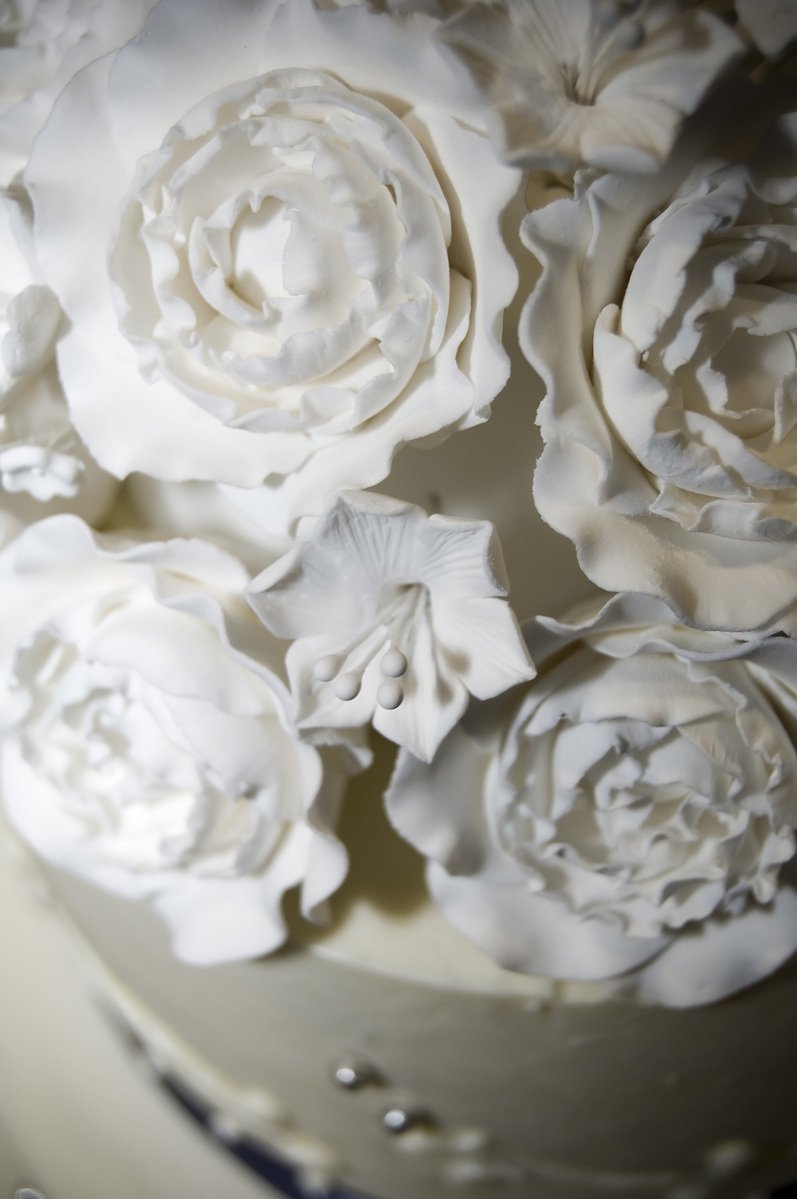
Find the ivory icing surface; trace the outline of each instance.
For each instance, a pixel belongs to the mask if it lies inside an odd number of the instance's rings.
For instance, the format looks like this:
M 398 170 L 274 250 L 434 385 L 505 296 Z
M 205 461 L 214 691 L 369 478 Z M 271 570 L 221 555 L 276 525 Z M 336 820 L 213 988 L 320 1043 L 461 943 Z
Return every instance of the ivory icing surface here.
M 400 844 L 377 901 L 367 867 L 354 866 L 330 935 L 263 960 L 198 969 L 174 960 L 157 919 L 140 906 L 111 896 L 101 904 L 84 882 L 51 873 L 52 895 L 89 944 L 93 987 L 145 1044 L 158 1067 L 173 1074 L 233 1128 L 250 1133 L 315 1179 L 336 1180 L 380 1199 L 437 1199 L 449 1193 L 488 1199 L 496 1193 L 532 1199 L 576 1199 L 607 1194 L 672 1199 L 694 1193 L 717 1199 L 744 1199 L 756 1187 L 790 1179 L 796 1165 L 793 1086 L 797 1049 L 790 1031 L 797 976 L 794 965 L 723 1003 L 682 1011 L 636 1005 L 610 995 L 606 984 L 564 986 L 499 970 L 420 900 L 406 850 Z M 352 1062 L 369 1066 L 378 1081 L 349 1092 L 333 1081 L 336 1067 Z M 398 1136 L 385 1132 L 383 1115 L 392 1108 L 425 1114 L 429 1122 Z M 377 819 L 358 822 L 364 839 L 392 835 Z

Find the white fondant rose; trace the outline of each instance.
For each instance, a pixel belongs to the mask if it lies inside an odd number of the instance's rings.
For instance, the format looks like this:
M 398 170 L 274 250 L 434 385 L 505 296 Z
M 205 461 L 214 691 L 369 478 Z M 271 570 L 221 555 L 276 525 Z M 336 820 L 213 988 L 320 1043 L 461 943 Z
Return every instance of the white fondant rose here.
M 61 321 L 61 310 L 53 293 L 41 283 L 29 250 L 29 212 L 24 196 L 0 192 L 0 418 L 0 507 L 23 520 L 37 519 L 59 508 L 67 508 L 92 521 L 102 518 L 116 490 L 115 481 L 97 466 L 75 433 L 59 383 L 52 352 Z
M 583 570 L 603 588 L 651 593 L 667 599 L 687 623 L 745 631 L 774 626 L 797 629 L 794 580 L 797 569 L 797 270 L 797 115 L 782 118 L 749 163 L 698 158 L 691 143 L 659 178 L 638 186 L 613 176 L 578 180 L 574 199 L 560 199 L 526 218 L 523 236 L 544 265 L 543 279 L 527 305 L 522 330 L 523 346 L 549 387 L 538 417 L 546 445 L 535 478 L 535 497 L 541 516 L 575 542 Z M 724 125 L 744 124 L 745 112 L 729 105 Z
M 441 28 L 441 37 L 469 60 L 493 104 L 497 133 L 508 161 L 531 167 L 569 168 L 584 164 L 621 171 L 652 172 L 666 159 L 684 116 L 694 111 L 716 77 L 742 52 L 737 36 L 716 16 L 673 0 L 647 0 L 632 4 L 600 0 L 487 0 L 467 4 Z
M 503 561 L 494 527 L 489 522 L 429 516 L 417 506 L 372 493 L 342 495 L 308 538 L 253 580 L 248 591 L 251 605 L 275 635 L 294 639 L 285 659 L 302 729 L 353 729 L 370 722 L 385 736 L 427 761 L 464 711 L 470 694 L 485 699 L 533 676 L 534 670 L 508 602 Z
M 59 368 L 77 427 L 100 462 L 119 475 L 135 469 L 166 479 L 203 478 L 250 488 L 266 480 L 272 527 L 285 529 L 297 514 L 321 511 L 331 492 L 381 481 L 398 446 L 483 420 L 509 369 L 496 332 L 517 276 L 501 238 L 498 222 L 520 176 L 494 164 L 487 136 L 473 125 L 480 108 L 466 73 L 448 65 L 431 39 L 433 19 L 419 15 L 400 20 L 358 6 L 319 12 L 309 0 L 265 0 L 246 6 L 166 0 L 151 14 L 141 38 L 88 68 L 66 89 L 35 149 L 27 177 L 34 197 L 38 248 L 47 278 L 71 321 L 59 348 Z
M 170 926 L 177 955 L 200 964 L 258 955 L 275 949 L 286 937 L 279 904 L 286 889 L 301 884 L 304 914 L 312 917 L 346 874 L 346 853 L 332 833 L 342 775 L 336 763 L 298 741 L 286 715 L 286 690 L 265 660 L 234 648 L 242 638 L 267 652 L 272 644 L 241 598 L 248 577 L 236 559 L 201 541 L 138 543 L 97 537 L 74 516 L 55 516 L 30 527 L 0 555 L 0 720 L 4 729 L 0 765 L 4 801 L 13 822 L 36 851 L 56 864 L 131 898 L 147 898 Z
M 444 743 L 431 767 L 403 755 L 388 795 L 388 809 L 398 829 L 431 859 L 428 878 L 433 895 L 449 919 L 506 967 L 559 978 L 600 979 L 631 972 L 624 984 L 642 998 L 675 1007 L 714 1001 L 768 974 L 797 948 L 797 877 L 793 861 L 797 820 L 797 644 L 778 637 L 748 642 L 678 626 L 663 603 L 646 597 L 615 597 L 598 613 L 570 626 L 542 618 L 527 633 L 540 674 L 518 699 L 475 707 Z
M 78 70 L 93 59 L 124 42 L 136 33 L 155 0 L 5 0 L 0 6 L 0 186 L 7 185 L 25 163 L 35 136 L 43 124 L 60 90 Z

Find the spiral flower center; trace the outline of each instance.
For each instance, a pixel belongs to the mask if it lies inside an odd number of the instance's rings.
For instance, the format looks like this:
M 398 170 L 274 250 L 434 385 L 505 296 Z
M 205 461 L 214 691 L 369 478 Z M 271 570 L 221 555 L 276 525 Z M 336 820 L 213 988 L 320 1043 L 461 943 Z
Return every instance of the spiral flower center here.
M 278 198 L 267 196 L 258 204 L 251 202 L 239 217 L 232 230 L 233 287 L 236 293 L 254 308 L 266 309 L 274 298 L 287 299 L 290 294 L 286 286 L 283 262 L 290 233 L 289 209 Z
M 143 161 L 122 215 L 111 263 L 120 325 L 135 346 L 145 378 L 163 377 L 225 422 L 264 431 L 331 426 L 338 433 L 371 418 L 397 398 L 422 361 L 435 355 L 445 331 L 450 281 L 448 209 L 433 170 L 412 134 L 390 110 L 323 74 L 300 70 L 274 72 L 211 96 L 170 133 L 160 149 Z

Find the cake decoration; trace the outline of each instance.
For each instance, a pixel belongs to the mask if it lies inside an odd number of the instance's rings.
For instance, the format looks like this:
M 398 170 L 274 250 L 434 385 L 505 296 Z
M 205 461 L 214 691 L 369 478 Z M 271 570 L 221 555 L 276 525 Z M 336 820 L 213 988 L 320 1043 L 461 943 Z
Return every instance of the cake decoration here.
M 542 1199 L 643 1190 L 657 1199 L 695 1185 L 723 1199 L 726 1177 L 765 1186 L 793 1155 L 793 1113 L 764 1109 L 781 1039 L 793 992 L 797 930 L 797 234 L 793 5 L 738 0 L 136 0 L 11 5 L 0 19 L 0 777 L 3 810 L 104 965 L 98 983 L 223 1129 L 262 1140 L 324 1187 L 333 1182 L 385 1199 L 440 1199 L 440 1186 L 539 1188 Z M 637 1146 L 616 1136 L 638 1105 L 663 1116 Z M 760 1027 L 761 1069 L 738 1062 L 739 1030 Z
M 301 884 L 306 915 L 317 916 L 346 873 L 347 853 L 333 831 L 346 774 L 366 761 L 366 751 L 355 744 L 320 751 L 297 739 L 290 720 L 288 692 L 269 663 L 267 636 L 257 633 L 257 659 L 235 647 L 236 626 L 259 626 L 242 597 L 248 575 L 234 557 L 198 540 L 138 543 L 96 535 L 76 517 L 63 515 L 33 523 L 0 554 L 2 585 L 2 785 L 10 817 L 32 845 L 49 858 L 123 895 L 150 900 L 172 929 L 177 954 L 200 964 L 275 950 L 287 935 L 280 907 L 285 890 Z
M 750 632 L 775 628 L 794 632 L 796 450 L 793 411 L 797 318 L 793 250 L 797 193 L 794 113 L 767 120 L 768 105 L 740 86 L 686 136 L 665 170 L 645 183 L 610 174 L 576 176 L 573 193 L 526 216 L 523 240 L 544 265 L 543 278 L 528 300 L 520 331 L 525 349 L 549 386 L 537 417 L 546 445 L 535 476 L 535 500 L 543 516 L 576 542 L 582 568 L 602 587 L 646 592 L 666 599 L 688 624 Z M 731 119 L 743 162 L 719 156 Z M 566 306 L 573 319 L 563 329 L 553 315 Z
M 382 1118 L 382 1123 L 386 1131 L 394 1136 L 403 1136 L 414 1131 L 421 1130 L 434 1129 L 435 1121 L 429 1113 L 422 1110 L 415 1110 L 396 1107 L 392 1107 L 385 1111 Z
M 553 0 L 479 0 L 465 4 L 441 26 L 438 36 L 464 54 L 489 97 L 496 135 L 506 160 L 530 168 L 566 169 L 584 165 L 631 173 L 654 173 L 668 157 L 684 116 L 694 111 L 716 78 L 742 53 L 739 38 L 719 18 L 695 5 L 659 0 L 570 0 L 566 5 Z
M 125 3 L 97 4 L 87 0 L 65 0 L 61 4 L 49 0 L 13 0 L 3 6 L 0 19 L 0 186 L 7 187 L 26 164 L 33 141 L 49 115 L 58 93 L 74 74 L 93 59 L 122 44 L 138 32 L 155 0 L 129 0 Z
M 797 821 L 797 754 L 793 738 L 797 720 L 797 659 L 794 642 L 776 638 L 747 640 L 680 627 L 662 602 L 643 597 L 618 597 L 572 624 L 542 618 L 527 634 L 540 676 L 513 698 L 473 707 L 428 766 L 404 752 L 387 795 L 388 812 L 400 831 L 430 857 L 429 886 L 448 917 L 506 967 L 566 978 L 602 978 L 634 971 L 627 983 L 648 998 L 677 1007 L 716 1000 L 768 973 L 797 949 L 797 879 L 793 867 Z
M 307 730 L 357 727 L 368 723 L 422 760 L 430 761 L 444 736 L 462 716 L 470 694 L 485 699 L 533 676 L 533 668 L 509 605 L 500 548 L 492 525 L 426 514 L 419 508 L 378 494 L 344 493 L 305 541 L 253 580 L 249 587 L 249 601 L 273 634 L 292 640 L 285 663 L 298 706 L 297 724 Z
M 102 519 L 116 491 L 116 481 L 99 469 L 72 427 L 54 363 L 54 346 L 62 319 L 61 309 L 52 291 L 42 283 L 31 248 L 31 214 L 28 198 L 20 189 L 0 192 L 0 253 L 3 265 L 0 281 L 0 482 L 6 511 L 26 522 L 63 506 L 91 520 Z
M 426 11 L 277 0 L 225 8 L 162 0 L 137 36 L 72 75 L 4 202 L 3 236 L 15 245 L 6 273 L 5 406 L 6 575 L 4 791 L 13 821 L 45 855 L 117 891 L 148 898 L 169 922 L 182 957 L 211 962 L 270 951 L 284 942 L 283 895 L 299 885 L 304 915 L 318 919 L 347 874 L 347 851 L 335 832 L 346 779 L 369 761 L 369 727 L 402 748 L 387 806 L 399 830 L 432 858 L 430 892 L 453 922 L 510 968 L 573 979 L 633 974 L 631 990 L 669 1003 L 705 1002 L 768 971 L 794 948 L 782 931 L 790 901 L 784 864 L 794 855 L 792 726 L 776 715 L 791 704 L 790 643 L 754 639 L 794 630 L 794 340 L 793 257 L 795 120 L 777 83 L 730 79 L 718 101 L 706 92 L 731 70 L 746 43 L 727 19 L 681 4 L 445 4 Z M 672 766 L 683 790 L 662 826 L 656 744 L 680 713 L 651 716 L 645 694 L 627 691 L 612 754 L 622 754 L 603 808 L 595 758 L 571 787 L 536 766 L 511 804 L 506 777 L 468 732 L 501 693 L 525 696 L 520 712 L 548 712 L 548 682 L 538 682 L 511 601 L 496 528 L 479 515 L 479 494 L 447 514 L 444 484 L 419 505 L 390 496 L 390 464 L 407 442 L 433 457 L 439 439 L 477 433 L 507 378 L 512 340 L 501 317 L 517 291 L 520 345 L 548 388 L 537 414 L 545 445 L 533 482 L 536 511 L 574 542 L 585 574 L 617 595 L 582 639 L 592 652 L 623 613 L 662 625 L 674 679 L 708 654 L 742 674 L 781 649 L 787 681 L 759 739 L 772 777 L 764 778 L 734 701 L 702 714 L 715 748 L 680 738 Z M 769 912 L 772 944 L 725 975 L 672 989 L 665 965 L 701 937 L 730 945 Z M 664 658 L 638 629 L 629 670 L 659 679 Z M 635 804 L 611 797 L 638 760 Z M 533 377 L 516 353 L 511 385 L 532 395 Z M 499 116 L 526 139 L 513 147 L 494 134 Z M 519 716 L 518 736 L 524 744 L 541 716 Z M 732 788 L 726 770 L 746 772 L 751 792 Z M 571 739 L 587 718 L 565 704 Z M 186 489 L 207 487 L 194 517 Z M 607 680 L 585 686 L 585 713 Z M 641 868 L 656 846 L 662 874 Z M 82 498 L 90 474 L 99 498 Z M 518 498 L 531 478 L 510 481 Z
M 369 1062 L 356 1059 L 351 1061 L 342 1062 L 334 1069 L 333 1076 L 336 1084 L 347 1091 L 357 1091 L 364 1087 L 379 1086 L 383 1085 L 383 1080 L 377 1069 Z
M 421 16 L 396 26 L 357 6 L 338 13 L 317 12 L 309 0 L 235 7 L 222 21 L 215 7 L 178 0 L 153 11 L 147 36 L 92 64 L 69 83 L 31 157 L 26 178 L 34 201 L 36 253 L 69 321 L 57 348 L 60 375 L 74 421 L 99 463 L 120 476 L 134 470 L 169 480 L 200 478 L 247 488 L 266 483 L 260 520 L 281 533 L 303 514 L 319 514 L 336 491 L 379 483 L 400 445 L 480 423 L 507 379 L 509 362 L 497 332 L 518 276 L 499 229 L 503 211 L 518 191 L 520 174 L 496 162 L 465 70 L 448 64 Z M 64 246 L 82 247 L 70 262 Z M 72 146 L 79 128 L 80 161 Z M 413 61 L 410 79 L 400 63 Z

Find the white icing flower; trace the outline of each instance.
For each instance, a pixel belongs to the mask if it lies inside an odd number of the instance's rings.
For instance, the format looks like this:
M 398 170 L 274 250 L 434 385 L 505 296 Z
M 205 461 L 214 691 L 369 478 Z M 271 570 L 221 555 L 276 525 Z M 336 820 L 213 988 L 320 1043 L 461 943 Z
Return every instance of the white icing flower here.
M 797 948 L 797 880 L 793 860 L 797 822 L 797 644 L 778 637 L 750 642 L 678 626 L 661 600 L 620 596 L 573 626 L 541 618 L 527 636 L 541 674 L 517 699 L 474 707 L 446 740 L 429 768 L 403 755 L 388 795 L 388 810 L 399 831 L 430 857 L 429 881 L 433 895 L 449 919 L 507 968 L 560 978 L 601 979 L 632 971 L 625 985 L 646 1000 L 683 1007 L 719 999 L 771 972 Z
M 286 656 L 287 668 L 298 703 L 298 723 L 303 728 L 352 728 L 371 722 L 380 732 L 427 762 L 466 707 L 469 693 L 485 699 L 533 676 L 534 671 L 508 603 L 500 549 L 492 524 L 425 514 L 420 508 L 378 494 L 343 494 L 308 539 L 252 581 L 249 600 L 270 630 L 281 637 L 295 639 Z
M 126 41 L 138 31 L 154 0 L 0 0 L 0 186 L 5 186 L 24 165 L 36 134 L 43 124 L 61 88 L 80 68 L 100 55 Z
M 538 417 L 546 445 L 535 478 L 535 499 L 543 518 L 575 541 L 583 570 L 603 588 L 652 593 L 668 599 L 687 623 L 745 631 L 773 626 L 797 629 L 794 580 L 797 569 L 797 278 L 794 249 L 797 236 L 797 116 L 783 117 L 748 164 L 697 159 L 693 148 L 658 179 L 637 187 L 613 176 L 577 181 L 576 198 L 558 200 L 525 219 L 524 239 L 544 265 L 543 280 L 526 307 L 521 334 L 525 350 L 546 381 L 549 390 Z M 727 104 L 727 125 L 744 124 L 744 113 Z
M 36 851 L 56 864 L 126 896 L 149 899 L 171 928 L 176 953 L 185 960 L 205 963 L 259 955 L 277 948 L 286 936 L 279 905 L 286 889 L 301 884 L 304 913 L 312 918 L 346 873 L 346 853 L 332 833 L 342 779 L 340 764 L 299 742 L 286 715 L 287 691 L 267 663 L 234 647 L 244 637 L 267 651 L 270 643 L 241 598 L 248 577 L 236 559 L 199 540 L 138 544 L 99 538 L 73 516 L 54 516 L 26 529 L 0 556 L 0 720 L 3 730 L 0 766 L 5 805 L 13 822 Z
M 667 158 L 684 115 L 693 112 L 714 80 L 742 50 L 736 35 L 714 15 L 672 0 L 643 0 L 631 3 L 614 0 L 493 0 L 469 4 L 442 27 L 440 37 L 464 54 L 492 100 L 498 133 L 508 161 L 531 167 L 549 166 L 558 169 L 586 164 L 619 171 L 652 172 Z
M 0 416 L 0 506 L 24 520 L 37 519 L 60 507 L 73 510 L 90 520 L 102 517 L 116 488 L 113 480 L 97 467 L 78 438 L 70 420 L 53 361 L 53 350 L 61 319 L 61 310 L 51 290 L 41 284 L 30 253 L 30 218 L 24 195 L 0 192 Z
M 264 0 L 245 7 L 166 0 L 152 13 L 141 38 L 88 68 L 65 90 L 35 149 L 28 174 L 36 213 L 37 246 L 47 278 L 71 321 L 58 350 L 62 378 L 77 427 L 100 461 L 120 476 L 135 468 L 164 479 L 202 478 L 249 488 L 266 480 L 274 531 L 288 527 L 296 515 L 321 512 L 330 493 L 384 479 L 399 445 L 480 422 L 507 378 L 508 364 L 496 332 L 516 284 L 516 271 L 499 232 L 501 212 L 518 187 L 518 173 L 495 166 L 488 136 L 473 125 L 481 108 L 466 72 L 446 63 L 430 36 L 434 21 L 419 15 L 399 20 L 356 6 L 318 12 L 309 0 Z

